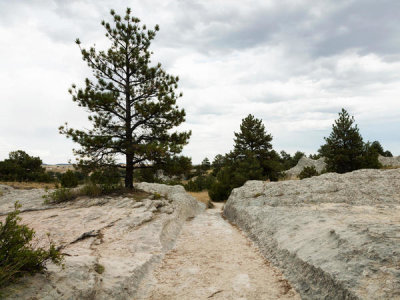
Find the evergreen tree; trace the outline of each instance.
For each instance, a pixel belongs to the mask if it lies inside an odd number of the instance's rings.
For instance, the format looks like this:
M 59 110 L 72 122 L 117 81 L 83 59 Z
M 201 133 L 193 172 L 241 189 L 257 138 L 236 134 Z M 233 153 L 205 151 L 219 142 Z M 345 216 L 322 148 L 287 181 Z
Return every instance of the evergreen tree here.
M 263 170 L 263 176 L 273 181 L 278 180 L 279 174 L 282 167 L 279 161 L 279 154 L 272 149 L 272 135 L 267 133 L 264 125 L 261 119 L 257 119 L 253 115 L 249 114 L 246 118 L 243 119 L 240 128 L 240 132 L 234 133 L 235 137 L 234 142 L 234 150 L 228 155 L 230 159 L 237 160 L 249 158 L 256 158 L 260 166 Z
M 207 171 L 211 168 L 211 164 L 208 158 L 206 156 L 206 159 L 205 157 L 201 163 L 201 167 L 203 171 Z
M 152 53 L 149 49 L 151 42 L 159 29 L 158 25 L 152 30 L 147 30 L 145 25 L 141 26 L 138 18 L 132 16 L 129 7 L 123 19 L 112 10 L 113 26 L 102 20 L 102 24 L 106 31 L 106 37 L 111 41 L 111 47 L 105 51 L 98 51 L 93 47 L 87 50 L 82 48 L 79 39 L 75 41 L 80 47 L 83 59 L 92 70 L 95 80 L 85 79 L 85 88 L 77 88 L 74 84 L 70 90 L 74 102 L 87 109 L 90 114 L 88 118 L 93 123 L 93 128 L 89 130 L 72 129 L 65 126 L 60 126 L 60 132 L 79 144 L 81 148 L 74 151 L 78 157 L 80 165 L 93 166 L 114 166 L 118 156 L 124 156 L 126 169 L 125 182 L 125 187 L 132 188 L 133 174 L 134 168 L 148 166 L 169 156 L 180 152 L 190 137 L 190 132 L 170 132 L 175 127 L 185 121 L 185 112 L 176 105 L 176 100 L 183 95 L 175 93 L 179 79 L 166 73 L 162 68 L 160 62 L 152 67 L 150 59 Z
M 343 110 L 339 113 L 339 117 L 332 126 L 332 131 L 329 137 L 325 138 L 326 143 L 319 148 L 319 153 L 326 158 L 327 170 L 332 172 L 343 173 L 352 171 L 362 167 L 362 158 L 364 151 L 364 144 L 353 116 L 352 118 L 344 108 Z
M 382 146 L 379 141 L 375 141 L 369 146 L 380 155 L 387 157 L 393 157 L 392 153 L 389 151 L 384 151 L 383 147 Z
M 240 132 L 234 133 L 235 137 L 235 142 L 233 151 L 226 155 L 224 160 L 224 164 L 217 175 L 217 180 L 212 186 L 209 192 L 210 198 L 215 201 L 219 201 L 226 200 L 233 189 L 242 185 L 248 180 L 262 180 L 269 179 L 273 182 L 279 178 L 281 167 L 279 160 L 279 156 L 272 148 L 272 136 L 266 132 L 265 127 L 261 120 L 249 115 L 241 121 Z
M 249 114 L 246 118 L 242 119 L 242 122 L 240 126 L 240 132 L 234 133 L 235 137 L 234 142 L 234 153 L 237 155 L 244 155 L 249 151 L 256 155 L 264 155 L 272 150 L 272 135 L 266 133 L 265 127 L 260 119 L 255 118 L 253 115 Z
M 367 168 L 378 169 L 382 167 L 382 166 L 378 159 L 379 153 L 379 152 L 374 145 L 374 143 L 372 143 L 368 142 L 364 144 L 363 153 L 361 161 L 361 168 Z
M 221 169 L 224 165 L 226 160 L 225 156 L 219 154 L 215 156 L 213 161 L 212 164 L 212 169 L 213 167 L 212 174 L 214 176 L 216 176 Z
M 48 182 L 53 180 L 50 176 L 45 170 L 42 166 L 42 160 L 38 157 L 34 157 L 21 150 L 9 152 L 9 158 L 4 160 L 5 161 L 0 161 L 0 180 L 9 181 L 27 181 Z

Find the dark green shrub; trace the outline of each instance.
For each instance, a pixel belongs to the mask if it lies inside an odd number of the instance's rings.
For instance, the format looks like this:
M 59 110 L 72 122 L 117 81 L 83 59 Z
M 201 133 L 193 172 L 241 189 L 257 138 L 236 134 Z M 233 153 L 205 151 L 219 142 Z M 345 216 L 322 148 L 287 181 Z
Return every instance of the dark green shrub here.
M 185 189 L 185 190 L 193 192 L 198 192 L 203 190 L 210 189 L 213 184 L 214 184 L 215 180 L 216 180 L 214 176 L 210 175 L 206 176 L 200 175 L 202 176 L 198 176 L 194 179 L 191 179 L 188 183 L 184 185 Z
M 229 198 L 229 196 L 233 188 L 229 185 L 221 182 L 215 182 L 209 190 L 208 192 L 210 199 L 216 202 L 223 201 Z
M 50 182 L 54 180 L 52 176 L 45 172 L 45 170 L 42 166 L 42 160 L 38 157 L 34 157 L 29 155 L 25 152 L 21 150 L 9 152 L 9 158 L 4 160 L 0 162 L 0 180 L 7 181 L 27 181 L 46 182 Z
M 60 265 L 63 259 L 62 255 L 53 243 L 51 242 L 48 250 L 41 248 L 33 249 L 31 243 L 35 233 L 32 229 L 25 225 L 19 224 L 21 218 L 18 216 L 20 212 L 19 210 L 20 206 L 17 201 L 14 211 L 8 214 L 4 223 L 0 221 L 0 288 L 3 288 L 12 282 L 17 278 L 28 274 L 32 275 L 46 269 L 46 264 L 49 260 L 59 265 Z
M 314 176 L 318 176 L 319 175 L 317 171 L 314 166 L 310 166 L 312 167 L 306 167 L 300 172 L 299 177 L 300 179 L 309 178 Z
M 79 182 L 79 180 L 78 175 L 74 172 L 70 170 L 69 170 L 63 174 L 60 175 L 60 182 L 62 187 L 68 188 L 72 188 L 78 186 Z
M 48 193 L 48 194 L 43 196 L 45 204 L 56 204 L 64 202 L 72 201 L 78 197 L 78 192 L 74 190 L 72 190 L 68 188 L 58 188 L 53 191 Z
M 378 159 L 379 154 L 380 154 L 373 144 L 369 142 L 368 142 L 364 144 L 364 148 L 363 155 L 361 158 L 361 168 L 370 169 L 378 169 L 382 167 L 382 166 Z M 379 142 L 375 142 L 373 143 L 377 143 Z
M 227 200 L 231 192 L 234 188 L 242 186 L 246 181 L 251 180 L 264 180 L 268 177 L 264 173 L 265 169 L 263 167 L 260 163 L 258 158 L 249 151 L 246 156 L 241 157 L 237 158 L 233 158 L 227 161 L 226 165 L 220 171 L 217 176 L 216 182 L 214 183 L 209 191 L 210 198 L 214 201 L 222 201 Z M 266 163 L 270 163 L 272 167 L 273 161 L 265 162 Z M 272 173 L 268 176 L 271 176 L 275 173 Z

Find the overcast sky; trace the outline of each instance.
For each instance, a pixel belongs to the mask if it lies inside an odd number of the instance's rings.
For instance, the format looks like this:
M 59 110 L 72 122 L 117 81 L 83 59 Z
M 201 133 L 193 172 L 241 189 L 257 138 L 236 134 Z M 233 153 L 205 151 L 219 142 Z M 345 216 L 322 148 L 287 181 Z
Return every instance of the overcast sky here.
M 217 154 L 231 151 L 233 144 L 233 132 L 238 131 L 241 120 L 250 113 L 263 120 L 267 130 L 274 137 L 273 146 L 278 151 L 315 153 L 331 130 L 331 126 L 341 108 L 346 108 L 355 119 L 365 140 L 379 140 L 384 147 L 396 155 L 400 153 L 400 0 L 337 0 L 327 1 L 305 0 L 198 0 L 145 0 L 136 1 L 80 0 L 20 0 L 16 1 L 0 0 L 0 71 L 1 93 L 0 126 L 0 159 L 5 159 L 10 151 L 20 149 L 41 157 L 45 163 L 63 163 L 73 158 L 72 148 L 77 146 L 58 133 L 58 127 L 66 121 L 74 128 L 88 127 L 86 112 L 72 102 L 68 89 L 75 82 L 79 87 L 91 72 L 83 61 L 74 40 L 79 37 L 84 46 L 108 47 L 101 20 L 110 20 L 108 11 L 112 8 L 122 15 L 128 5 L 144 24 L 152 26 L 159 24 L 161 29 L 151 47 L 154 52 L 153 62 L 160 61 L 168 73 L 180 76 L 180 88 L 184 95 L 178 103 L 187 111 L 186 123 L 180 128 L 193 130 L 190 142 L 185 148 L 184 154 L 192 157 L 195 164 L 207 156 L 211 159 Z

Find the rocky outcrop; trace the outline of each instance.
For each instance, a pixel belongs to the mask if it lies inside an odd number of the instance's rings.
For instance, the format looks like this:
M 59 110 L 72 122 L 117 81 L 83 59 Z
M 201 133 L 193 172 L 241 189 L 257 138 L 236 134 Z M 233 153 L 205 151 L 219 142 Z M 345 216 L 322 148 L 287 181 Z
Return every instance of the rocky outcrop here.
M 308 179 L 274 182 L 249 181 L 244 186 L 233 191 L 224 208 L 224 215 L 232 222 L 244 230 L 257 244 L 265 257 L 283 270 L 286 277 L 305 299 L 400 299 L 400 170 L 395 170 L 360 170 L 342 175 L 330 173 Z
M 392 167 L 397 168 L 395 167 L 400 167 L 400 156 L 389 157 L 385 157 L 380 155 L 378 157 L 379 162 L 384 166 L 388 167 Z
M 286 176 L 290 178 L 297 177 L 305 167 L 310 167 L 314 166 L 317 172 L 320 173 L 326 168 L 325 158 L 322 157 L 317 160 L 312 159 L 305 156 L 303 156 L 298 162 L 296 166 L 290 169 L 285 172 Z
M 139 285 L 144 277 L 158 264 L 165 254 L 173 245 L 184 222 L 200 213 L 206 207 L 185 192 L 181 186 L 168 186 L 155 184 L 141 183 L 135 187 L 145 192 L 130 196 L 120 196 L 93 198 L 83 198 L 67 203 L 58 205 L 44 206 L 42 196 L 45 190 L 16 190 L 2 186 L 3 194 L 0 198 L 0 212 L 4 214 L 12 210 L 14 201 L 18 200 L 22 205 L 21 221 L 36 230 L 38 245 L 45 246 L 49 242 L 45 233 L 50 233 L 50 238 L 60 247 L 65 255 L 64 269 L 49 263 L 47 273 L 25 278 L 2 292 L 9 299 L 134 299 Z

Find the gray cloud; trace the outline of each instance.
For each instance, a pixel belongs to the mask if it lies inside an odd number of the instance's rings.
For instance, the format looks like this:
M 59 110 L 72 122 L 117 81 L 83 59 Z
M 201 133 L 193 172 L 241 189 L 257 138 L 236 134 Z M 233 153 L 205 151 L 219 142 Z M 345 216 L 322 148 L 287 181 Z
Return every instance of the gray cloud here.
M 0 47 L 3 108 L 0 112 L 0 159 L 6 157 L 9 151 L 21 148 L 43 156 L 46 162 L 64 162 L 71 158 L 72 143 L 57 133 L 57 127 L 66 121 L 77 127 L 88 126 L 85 112 L 75 106 L 66 90 L 74 82 L 80 85 L 90 72 L 81 60 L 79 51 L 73 41 L 79 36 L 85 45 L 96 44 L 100 49 L 108 46 L 100 23 L 102 19 L 110 20 L 109 10 L 114 7 L 118 13 L 123 14 L 127 5 L 133 8 L 133 13 L 149 26 L 160 24 L 161 30 L 152 45 L 154 52 L 153 62 L 160 61 L 168 72 L 181 77 L 180 88 L 185 95 L 178 103 L 187 110 L 187 121 L 181 128 L 193 130 L 191 142 L 185 149 L 185 154 L 192 156 L 195 162 L 230 150 L 233 142 L 233 132 L 238 130 L 241 119 L 251 113 L 264 120 L 268 131 L 274 135 L 274 145 L 278 150 L 315 152 L 329 133 L 332 123 L 341 107 L 347 108 L 356 118 L 365 139 L 378 140 L 395 153 L 400 153 L 399 135 L 395 129 L 400 117 L 400 77 L 400 23 L 399 19 L 400 5 L 397 0 L 342 0 L 317 2 L 310 0 L 295 1 L 283 0 L 268 1 L 256 0 L 246 1 L 154 0 L 150 1 L 94 0 L 38 0 L 12 1 L 0 0 L 0 32 L 2 39 Z

